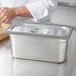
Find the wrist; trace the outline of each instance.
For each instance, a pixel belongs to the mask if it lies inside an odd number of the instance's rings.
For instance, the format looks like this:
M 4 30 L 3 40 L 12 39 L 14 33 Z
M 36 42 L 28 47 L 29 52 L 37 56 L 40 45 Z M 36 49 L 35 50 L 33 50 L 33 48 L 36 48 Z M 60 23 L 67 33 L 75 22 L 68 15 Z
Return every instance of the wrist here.
M 16 16 L 28 17 L 32 17 L 30 13 L 26 7 L 24 6 L 20 6 L 18 7 L 14 7 L 13 9 Z
M 17 16 L 17 11 L 16 13 L 17 9 L 15 8 L 11 8 L 11 11 L 13 11 L 14 16 Z
M 20 7 L 14 7 L 13 9 L 16 16 L 21 16 L 25 13 L 23 13 L 24 11 L 22 6 L 18 6 Z
M 15 16 L 18 16 L 18 11 L 17 7 L 13 7 L 15 8 L 12 8 L 13 12 L 14 12 Z

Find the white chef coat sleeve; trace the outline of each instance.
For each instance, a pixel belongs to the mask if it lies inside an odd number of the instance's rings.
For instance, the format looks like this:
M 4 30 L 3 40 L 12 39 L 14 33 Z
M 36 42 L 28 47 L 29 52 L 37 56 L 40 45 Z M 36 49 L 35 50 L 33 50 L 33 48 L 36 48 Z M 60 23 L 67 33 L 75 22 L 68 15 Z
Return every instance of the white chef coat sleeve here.
M 25 5 L 33 17 L 34 21 L 38 21 L 37 20 L 42 18 L 48 15 L 48 10 L 49 6 L 54 6 L 54 3 L 50 0 L 35 0 L 30 2 Z

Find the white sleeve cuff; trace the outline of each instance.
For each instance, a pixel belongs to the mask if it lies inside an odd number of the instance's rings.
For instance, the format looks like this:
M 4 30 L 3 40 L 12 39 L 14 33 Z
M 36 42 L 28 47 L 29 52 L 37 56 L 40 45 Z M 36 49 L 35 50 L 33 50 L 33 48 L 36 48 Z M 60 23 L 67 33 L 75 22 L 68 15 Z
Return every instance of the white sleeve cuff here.
M 34 21 L 38 21 L 37 20 L 42 18 L 48 15 L 48 10 L 46 6 L 40 1 L 33 1 L 35 2 L 31 2 L 25 5 L 26 7 L 29 11 L 33 17 Z
M 33 20 L 36 21 L 39 19 L 43 18 L 48 15 L 49 8 L 51 5 L 52 9 L 49 10 L 51 10 L 55 8 L 56 6 L 57 0 L 31 0 L 33 1 L 29 1 L 26 5 L 25 3 L 25 6 L 31 14 L 33 16 Z

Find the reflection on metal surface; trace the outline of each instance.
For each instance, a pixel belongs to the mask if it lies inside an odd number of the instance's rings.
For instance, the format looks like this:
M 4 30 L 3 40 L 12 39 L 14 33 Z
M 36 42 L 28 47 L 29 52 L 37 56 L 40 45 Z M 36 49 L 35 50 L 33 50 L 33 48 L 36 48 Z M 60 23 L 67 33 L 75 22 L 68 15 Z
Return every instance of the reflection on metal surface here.
M 11 75 L 16 76 L 65 76 L 65 64 L 59 64 L 47 63 L 43 62 L 31 61 L 26 60 L 14 59 L 13 62 L 13 74 Z

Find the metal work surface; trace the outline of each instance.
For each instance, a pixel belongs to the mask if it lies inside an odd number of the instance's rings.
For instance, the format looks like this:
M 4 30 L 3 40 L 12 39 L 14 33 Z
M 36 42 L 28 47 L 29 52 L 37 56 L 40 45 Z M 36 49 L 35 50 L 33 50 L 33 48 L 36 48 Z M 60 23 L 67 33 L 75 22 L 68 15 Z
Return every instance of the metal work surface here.
M 17 59 L 12 59 L 11 54 L 10 41 L 11 40 L 7 39 L 3 41 L 0 41 L 0 76 L 75 76 L 76 74 L 76 54 L 75 56 L 76 52 L 75 50 L 72 50 L 68 51 L 67 58 L 67 59 L 64 63 L 60 64 L 51 63 L 47 63 L 34 61 L 23 60 Z

